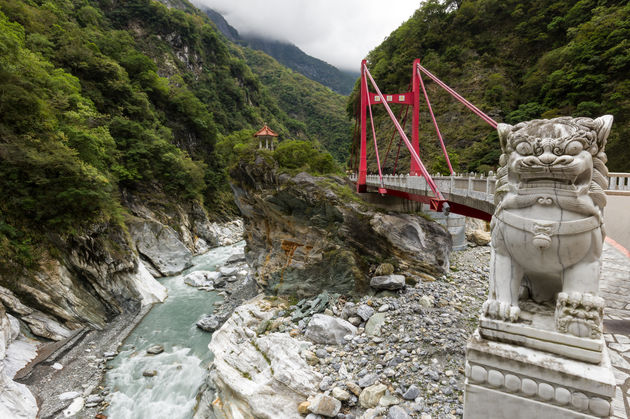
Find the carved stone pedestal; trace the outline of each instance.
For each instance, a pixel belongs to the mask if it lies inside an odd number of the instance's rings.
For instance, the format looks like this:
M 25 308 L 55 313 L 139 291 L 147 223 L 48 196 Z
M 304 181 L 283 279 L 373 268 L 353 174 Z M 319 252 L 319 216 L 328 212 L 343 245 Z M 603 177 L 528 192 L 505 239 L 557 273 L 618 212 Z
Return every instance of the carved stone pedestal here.
M 508 322 L 490 318 L 484 315 L 480 316 L 479 329 L 481 337 L 491 340 L 513 344 L 541 350 L 577 360 L 595 364 L 599 364 L 602 359 L 602 351 L 605 346 L 605 342 L 601 330 L 602 318 L 597 319 L 597 324 L 593 324 L 592 329 L 599 331 L 591 337 L 581 337 L 566 333 L 559 332 L 557 328 L 556 309 L 550 304 L 537 304 L 530 300 L 518 302 L 521 310 L 518 322 Z
M 605 345 L 601 348 L 601 362 L 597 364 L 571 359 L 555 354 L 514 344 L 493 341 L 482 338 L 478 329 L 468 342 L 466 350 L 466 379 L 464 409 L 464 419 L 541 419 L 606 418 L 612 414 L 611 401 L 615 394 L 615 381 Z

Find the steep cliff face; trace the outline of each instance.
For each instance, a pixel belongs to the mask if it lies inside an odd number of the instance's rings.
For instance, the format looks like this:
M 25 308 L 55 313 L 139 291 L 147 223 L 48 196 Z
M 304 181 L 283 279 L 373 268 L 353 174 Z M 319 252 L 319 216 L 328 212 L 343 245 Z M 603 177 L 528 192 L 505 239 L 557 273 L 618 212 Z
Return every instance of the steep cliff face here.
M 302 297 L 316 294 L 325 289 L 330 292 L 349 293 L 363 293 L 368 291 L 368 277 L 380 263 L 389 262 L 399 269 L 419 273 L 442 274 L 448 269 L 448 258 L 451 248 L 451 238 L 447 231 L 436 223 L 414 215 L 378 212 L 357 198 L 343 179 L 334 176 L 316 177 L 303 173 L 297 175 L 279 174 L 273 159 L 259 154 L 249 161 L 242 160 L 231 172 L 233 192 L 245 223 L 246 257 L 262 285 L 272 292 L 280 294 L 292 294 Z
M 10 313 L 22 321 L 34 335 L 51 340 L 61 340 L 69 336 L 73 330 L 83 326 L 100 328 L 110 319 L 123 312 L 135 312 L 143 305 L 165 300 L 167 290 L 153 278 L 177 273 L 188 267 L 193 256 L 220 244 L 219 237 L 225 235 L 225 228 L 210 222 L 204 209 L 199 202 L 175 203 L 156 193 L 150 201 L 124 192 L 123 198 L 129 211 L 124 224 L 100 223 L 68 238 L 55 237 L 53 250 L 49 250 L 37 267 L 19 272 L 0 271 L 0 300 Z M 239 228 L 238 223 L 233 223 L 232 229 L 236 238 Z

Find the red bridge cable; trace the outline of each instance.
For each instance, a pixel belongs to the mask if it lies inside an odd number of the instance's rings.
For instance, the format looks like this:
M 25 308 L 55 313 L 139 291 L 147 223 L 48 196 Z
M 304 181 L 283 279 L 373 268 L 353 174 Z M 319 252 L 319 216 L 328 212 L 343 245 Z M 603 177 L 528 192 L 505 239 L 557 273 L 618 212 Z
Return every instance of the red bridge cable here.
M 387 149 L 385 158 L 383 163 L 383 167 L 386 167 L 387 162 L 390 150 L 390 148 L 396 133 L 396 129 L 394 128 L 392 135 L 388 144 L 388 148 Z M 403 119 L 402 126 L 403 130 L 404 130 L 406 126 L 407 118 L 409 107 L 409 105 L 405 105 L 405 114 Z M 403 110 L 402 108 L 398 116 L 398 120 L 402 116 L 402 112 Z M 399 140 L 399 150 L 400 148 L 401 140 Z
M 444 83 L 421 65 L 418 65 L 418 70 L 421 71 L 434 81 L 436 83 L 448 92 L 455 98 L 466 106 L 470 110 L 477 115 L 494 128 L 497 129 L 497 122 L 490 117 L 468 101 L 447 85 Z
M 369 111 L 370 115 L 370 119 L 373 136 L 377 164 L 379 176 L 379 181 L 381 188 L 384 188 L 382 172 L 380 164 L 380 160 L 377 142 L 374 123 L 372 110 L 371 106 L 368 106 Z M 364 77 L 365 83 L 365 91 L 368 92 L 367 80 Z
M 417 70 L 419 81 L 426 100 L 431 117 L 438 137 L 441 145 L 442 150 L 446 160 L 450 174 L 453 175 L 454 173 L 447 151 L 440 131 L 428 96 L 421 74 L 419 70 Z
M 396 129 L 395 128 L 392 130 L 392 134 L 389 142 L 388 145 L 385 158 L 383 163 L 383 167 L 387 167 L 387 162 L 391 146 L 392 143 L 396 133 Z M 408 111 L 409 109 L 409 105 L 404 106 L 405 114 L 402 125 L 403 129 L 405 129 Z M 411 80 L 407 89 L 407 92 L 411 90 L 412 86 L 412 82 Z M 398 119 L 400 119 L 402 115 L 403 111 L 402 107 L 398 115 Z M 399 143 L 400 145 L 400 140 Z
M 435 196 L 440 200 L 444 200 L 444 197 L 438 189 L 435 183 L 426 169 L 400 125 L 386 101 L 384 97 L 366 66 L 364 66 L 365 73 L 369 78 L 371 83 L 381 100 L 387 112 L 392 120 L 405 144 L 409 150 L 413 159 L 419 167 L 421 172 Z
M 393 170 L 393 174 L 395 175 L 396 173 L 397 163 L 398 163 L 401 146 L 402 142 L 402 138 L 400 138 L 399 141 L 396 157 L 396 158 Z

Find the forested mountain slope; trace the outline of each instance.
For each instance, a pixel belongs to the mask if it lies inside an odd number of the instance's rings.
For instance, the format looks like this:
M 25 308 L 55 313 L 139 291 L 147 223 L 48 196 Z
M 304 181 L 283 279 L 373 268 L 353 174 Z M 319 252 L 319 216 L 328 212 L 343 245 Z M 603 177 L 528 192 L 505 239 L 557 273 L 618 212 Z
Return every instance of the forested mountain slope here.
M 240 44 L 266 53 L 285 66 L 315 81 L 324 85 L 341 94 L 346 95 L 350 93 L 358 76 L 358 73 L 343 71 L 317 58 L 310 56 L 292 43 L 268 39 L 252 35 L 243 36 L 233 27 L 229 24 L 221 14 L 212 9 L 202 8 L 221 32 L 229 39 Z
M 267 87 L 205 16 L 186 1 L 165 1 L 169 7 L 154 0 L 108 1 L 61 0 L 53 1 L 0 0 L 0 194 L 0 266 L 28 266 L 53 247 L 52 241 L 78 234 L 94 223 L 111 223 L 124 227 L 126 210 L 121 203 L 121 195 L 129 194 L 178 201 L 203 201 L 209 210 L 219 212 L 229 201 L 223 155 L 215 151 L 217 141 L 228 141 L 236 131 L 247 138 L 266 121 L 284 139 L 300 139 L 318 144 L 318 137 L 337 128 L 324 126 L 330 121 L 313 122 L 313 114 L 296 111 L 291 115 L 282 108 L 273 88 Z M 320 87 L 327 101 L 335 102 L 337 110 L 343 106 L 343 97 Z M 303 81 L 290 79 L 288 90 L 300 91 Z M 346 118 L 339 112 L 339 121 Z
M 630 5 L 625 1 L 603 0 L 469 0 L 443 1 L 429 0 L 406 22 L 368 55 L 368 67 L 384 92 L 406 91 L 410 78 L 411 64 L 414 58 L 420 58 L 425 67 L 499 122 L 514 123 L 540 117 L 549 118 L 561 115 L 587 116 L 614 115 L 615 121 L 607 148 L 610 171 L 630 171 Z M 430 81 L 427 86 L 437 118 L 453 160 L 460 171 L 488 171 L 498 164 L 499 148 L 497 136 L 493 130 Z M 425 108 L 421 113 L 421 144 L 424 158 L 434 170 L 445 171 L 435 133 Z M 358 99 L 356 89 L 347 108 L 352 115 Z M 389 132 L 379 124 L 384 149 L 389 139 Z

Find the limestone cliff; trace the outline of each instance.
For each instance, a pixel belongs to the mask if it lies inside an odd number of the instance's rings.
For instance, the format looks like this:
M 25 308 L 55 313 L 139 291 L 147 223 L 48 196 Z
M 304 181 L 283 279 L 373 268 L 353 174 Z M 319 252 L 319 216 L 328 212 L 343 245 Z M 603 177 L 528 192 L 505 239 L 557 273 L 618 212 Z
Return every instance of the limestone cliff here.
M 94 224 L 71 237 L 53 237 L 54 247 L 47 250 L 36 267 L 18 272 L 0 269 L 0 299 L 9 313 L 16 317 L 36 336 L 52 340 L 61 340 L 69 336 L 74 330 L 83 326 L 98 328 L 115 316 L 123 312 L 135 312 L 142 305 L 164 300 L 167 290 L 153 278 L 175 274 L 189 266 L 193 255 L 218 245 L 222 227 L 209 221 L 206 212 L 198 202 L 174 203 L 163 197 L 154 200 L 123 194 L 125 204 L 129 211 L 123 224 L 104 223 Z M 238 230 L 238 223 L 234 223 L 234 229 Z
M 259 281 L 271 292 L 304 296 L 314 295 L 325 289 L 330 292 L 349 293 L 365 293 L 368 289 L 368 277 L 380 263 L 387 262 L 409 272 L 425 272 L 431 274 L 441 274 L 448 270 L 448 256 L 451 250 L 451 236 L 437 223 L 415 215 L 380 212 L 359 200 L 343 179 L 335 176 L 317 177 L 304 173 L 293 176 L 279 173 L 274 160 L 259 153 L 251 160 L 242 160 L 231 170 L 232 186 L 237 204 L 245 221 L 246 256 Z

